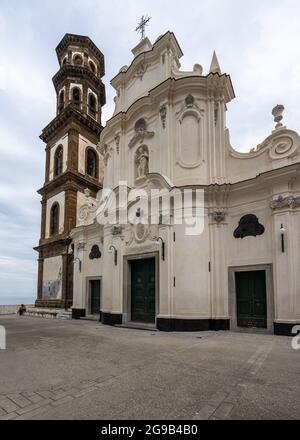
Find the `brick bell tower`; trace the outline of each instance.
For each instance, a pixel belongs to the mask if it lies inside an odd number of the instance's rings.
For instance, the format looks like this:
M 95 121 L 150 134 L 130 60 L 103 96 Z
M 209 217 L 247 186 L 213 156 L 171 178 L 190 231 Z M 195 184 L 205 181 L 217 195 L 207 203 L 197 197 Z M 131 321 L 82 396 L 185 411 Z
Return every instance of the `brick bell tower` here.
M 73 290 L 73 258 L 71 241 L 69 237 L 70 232 L 76 225 L 77 207 L 82 199 L 84 191 L 87 187 L 93 197 L 102 186 L 103 170 L 102 158 L 96 148 L 102 128 L 101 121 L 101 109 L 105 102 L 105 88 L 101 79 L 104 74 L 104 56 L 89 37 L 71 34 L 66 34 L 57 47 L 56 51 L 60 68 L 53 78 L 53 82 L 57 97 L 57 115 L 43 130 L 40 137 L 46 144 L 46 154 L 45 183 L 38 193 L 42 196 L 41 233 L 39 244 L 35 249 L 39 252 L 38 265 L 38 289 L 36 307 L 45 307 L 66 308 L 72 306 Z

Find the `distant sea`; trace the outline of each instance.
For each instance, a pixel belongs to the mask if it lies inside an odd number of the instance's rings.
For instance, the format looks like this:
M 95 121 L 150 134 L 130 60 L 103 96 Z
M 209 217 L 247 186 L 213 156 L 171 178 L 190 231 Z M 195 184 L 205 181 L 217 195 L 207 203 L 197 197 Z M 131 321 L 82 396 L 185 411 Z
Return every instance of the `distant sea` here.
M 4 296 L 0 296 L 0 305 L 10 305 L 29 304 L 34 304 L 36 298 L 35 296 L 27 297 L 20 297 L 10 296 L 6 297 Z

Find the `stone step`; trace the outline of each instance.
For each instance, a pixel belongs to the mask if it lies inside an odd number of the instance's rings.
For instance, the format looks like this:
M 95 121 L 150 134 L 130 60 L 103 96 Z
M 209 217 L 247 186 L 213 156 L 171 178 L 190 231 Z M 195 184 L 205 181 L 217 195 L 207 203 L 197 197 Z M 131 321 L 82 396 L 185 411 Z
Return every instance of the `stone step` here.
M 67 311 L 63 310 L 65 311 L 59 311 L 57 314 L 57 319 L 64 320 L 68 320 L 72 319 L 72 311 Z
M 31 308 L 27 308 L 26 312 L 23 314 L 26 316 L 40 317 L 44 318 L 53 319 L 70 319 L 72 318 L 72 314 L 71 310 L 57 309 L 44 308 L 40 308 L 30 307 Z

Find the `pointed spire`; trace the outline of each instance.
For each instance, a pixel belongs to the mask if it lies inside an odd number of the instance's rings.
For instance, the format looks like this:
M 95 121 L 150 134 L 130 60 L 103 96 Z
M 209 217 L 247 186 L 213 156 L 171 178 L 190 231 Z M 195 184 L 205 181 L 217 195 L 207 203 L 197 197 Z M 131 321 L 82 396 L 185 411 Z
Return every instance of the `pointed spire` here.
M 221 74 L 221 70 L 216 53 L 214 50 L 211 63 L 210 68 L 210 73 L 217 73 Z

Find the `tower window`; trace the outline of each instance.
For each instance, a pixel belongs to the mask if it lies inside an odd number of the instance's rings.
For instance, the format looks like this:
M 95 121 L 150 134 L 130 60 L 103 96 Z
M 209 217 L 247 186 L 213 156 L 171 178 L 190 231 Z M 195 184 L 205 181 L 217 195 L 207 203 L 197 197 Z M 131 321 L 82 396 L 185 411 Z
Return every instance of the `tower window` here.
M 95 62 L 89 61 L 89 66 L 93 73 L 97 72 L 96 71 L 96 67 L 94 63 Z
M 59 205 L 56 201 L 52 206 L 51 208 L 50 217 L 50 235 L 53 235 L 58 233 L 59 231 Z
M 74 87 L 72 91 L 72 100 L 74 104 L 78 107 L 80 106 L 81 98 L 81 93 L 79 88 L 78 87 Z
M 91 93 L 89 95 L 88 102 L 89 112 L 94 118 L 96 115 L 96 100 L 95 96 Z
M 60 144 L 60 146 L 58 146 L 55 152 L 54 159 L 54 178 L 62 173 L 63 163 L 63 148 Z
M 88 148 L 86 152 L 86 174 L 94 178 L 97 178 L 98 176 L 98 160 L 96 152 L 90 148 Z
M 78 54 L 74 56 L 74 64 L 78 65 L 82 65 L 83 61 L 83 59 L 81 55 Z
M 67 57 L 65 57 L 62 62 L 62 66 L 66 65 L 67 61 Z
M 61 91 L 59 95 L 59 102 L 58 107 L 59 113 L 62 109 L 63 111 L 64 105 L 64 91 Z

